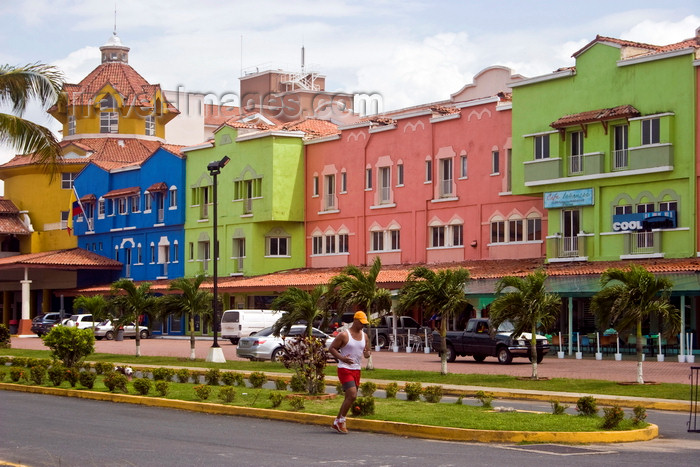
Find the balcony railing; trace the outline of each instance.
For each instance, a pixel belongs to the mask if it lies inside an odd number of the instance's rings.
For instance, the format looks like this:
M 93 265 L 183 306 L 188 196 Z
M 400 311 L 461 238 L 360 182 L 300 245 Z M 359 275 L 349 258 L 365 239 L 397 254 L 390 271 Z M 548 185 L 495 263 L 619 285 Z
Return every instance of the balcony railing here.
M 566 260 L 568 258 L 572 259 L 586 257 L 586 245 L 585 238 L 586 234 L 581 233 L 573 236 L 564 236 L 560 234 L 547 238 L 548 246 L 548 255 L 550 258 Z
M 452 179 L 444 179 L 446 180 L 441 180 L 440 185 L 440 196 L 443 197 L 450 197 L 453 195 L 452 186 Z
M 325 195 L 324 204 L 324 209 L 327 211 L 336 209 L 336 198 L 335 194 L 328 193 Z
M 626 238 L 624 245 L 624 255 L 640 255 L 661 254 L 661 231 L 634 231 L 625 233 Z
M 243 200 L 243 213 L 246 214 L 251 214 L 252 212 L 252 198 L 246 198 L 244 199 Z
M 379 192 L 380 200 L 379 198 L 380 203 L 389 203 L 391 200 L 391 188 L 388 186 L 384 186 L 380 187 Z
M 613 151 L 613 170 L 623 170 L 628 168 L 628 158 L 629 150 L 626 148 Z
M 578 174 L 582 172 L 583 170 L 582 155 L 578 154 L 580 155 L 571 155 L 570 158 L 570 173 L 573 174 Z

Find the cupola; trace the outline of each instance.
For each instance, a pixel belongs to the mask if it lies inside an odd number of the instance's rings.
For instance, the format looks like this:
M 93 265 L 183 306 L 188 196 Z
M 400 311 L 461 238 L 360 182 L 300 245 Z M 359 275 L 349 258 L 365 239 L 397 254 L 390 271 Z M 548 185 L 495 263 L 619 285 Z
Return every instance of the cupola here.
M 100 50 L 102 54 L 102 63 L 117 62 L 124 63 L 128 63 L 128 53 L 130 48 L 123 45 L 120 40 L 115 31 L 106 44 L 100 47 Z

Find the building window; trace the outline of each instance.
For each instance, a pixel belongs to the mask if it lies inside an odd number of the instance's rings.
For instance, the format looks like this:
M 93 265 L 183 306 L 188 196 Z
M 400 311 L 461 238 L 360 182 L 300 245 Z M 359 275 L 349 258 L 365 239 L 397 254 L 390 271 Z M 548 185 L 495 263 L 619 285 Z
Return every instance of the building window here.
M 234 238 L 233 241 L 234 263 L 235 271 L 241 273 L 244 269 L 244 260 L 246 256 L 246 251 L 245 238 Z
M 172 262 L 176 263 L 177 261 L 178 263 L 179 253 L 179 245 L 177 241 L 175 241 L 173 245 L 172 256 Z
M 197 202 L 199 206 L 199 219 L 202 220 L 208 219 L 209 210 L 209 206 L 211 205 L 209 197 L 210 190 L 210 186 L 204 186 L 198 188 L 194 190 L 196 196 L 193 197 Z
M 439 161 L 440 169 L 439 177 L 440 177 L 439 183 L 440 197 L 449 197 L 453 196 L 453 163 L 452 159 L 442 159 Z
M 188 252 L 188 258 L 190 261 L 194 260 L 194 244 L 193 242 L 189 242 L 188 245 L 189 254 Z
M 312 239 L 312 254 L 316 255 L 320 255 L 323 254 L 323 237 L 319 236 L 313 236 Z
M 144 212 L 150 212 L 152 208 L 152 198 L 151 194 L 147 191 L 144 194 Z
M 523 242 L 523 228 L 524 224 L 523 219 L 515 219 L 513 220 L 509 220 L 508 237 L 508 242 Z
M 537 217 L 538 218 L 527 218 L 527 241 L 536 241 L 541 240 L 541 218 Z
M 150 263 L 152 264 L 156 262 L 156 252 L 155 245 L 156 244 L 152 243 L 150 245 Z
M 148 136 L 155 136 L 155 117 L 152 115 L 148 115 L 145 120 L 145 135 Z
M 382 204 L 391 202 L 391 186 L 390 167 L 379 167 L 379 203 Z
M 467 178 L 468 176 L 468 165 L 467 156 L 463 154 L 460 158 L 460 177 L 463 178 Z
M 137 246 L 137 262 L 138 264 L 142 264 L 142 247 L 140 243 Z
M 346 193 L 347 191 L 347 174 L 346 172 L 342 172 L 341 175 L 341 183 L 340 192 L 342 193 Z
M 492 151 L 492 174 L 499 174 L 500 172 L 500 166 L 499 151 Z
M 431 247 L 445 247 L 445 226 L 435 226 L 431 228 Z
M 134 196 L 130 197 L 130 212 L 134 213 L 139 212 L 139 206 L 140 196 L 136 195 L 138 196 Z
M 172 209 L 176 209 L 177 207 L 177 188 L 173 187 L 172 186 L 169 190 L 169 208 Z
M 628 125 L 619 125 L 614 127 L 614 142 L 613 159 L 614 169 L 626 169 L 628 166 Z
M 342 234 L 338 235 L 338 252 L 341 253 L 348 253 L 349 249 L 349 235 L 347 234 Z
M 333 254 L 335 253 L 336 245 L 336 241 L 335 243 L 336 238 L 335 235 L 326 235 L 325 238 L 325 253 L 328 254 Z
M 319 178 L 318 176 L 314 176 L 313 179 L 313 191 L 312 196 L 318 196 L 319 194 Z
M 491 221 L 491 243 L 505 243 L 505 221 L 500 220 L 498 221 Z
M 549 144 L 550 142 L 550 138 L 548 134 L 546 135 L 540 135 L 534 137 L 534 152 L 535 160 L 550 158 L 550 148 Z
M 76 121 L 75 116 L 71 115 L 68 118 L 68 135 L 75 135 L 76 133 Z
M 372 231 L 371 234 L 371 251 L 383 251 L 384 247 L 384 231 Z
M 646 213 L 653 212 L 655 211 L 655 207 L 654 203 L 641 203 L 643 204 L 638 204 L 636 207 L 637 213 Z
M 432 160 L 426 160 L 425 163 L 425 182 L 428 183 L 432 182 Z
M 664 202 L 660 202 L 659 205 L 659 210 L 662 211 L 677 211 L 677 201 L 666 201 Z
M 402 164 L 397 164 L 397 186 L 403 186 L 404 184 L 404 165 Z
M 335 184 L 335 175 L 325 175 L 324 178 L 324 210 L 331 210 L 336 209 L 337 203 L 336 205 Z
M 581 173 L 583 169 L 582 166 L 582 158 L 584 151 L 584 136 L 582 131 L 578 131 L 570 133 L 570 173 L 574 174 L 577 173 Z
M 617 215 L 632 214 L 632 205 L 621 205 L 619 206 L 615 206 L 614 209 L 614 214 Z
M 98 201 L 98 218 L 104 218 L 105 214 L 105 200 L 102 198 L 101 197 Z
M 400 250 L 400 231 L 398 230 L 390 230 L 391 246 L 391 250 Z
M 642 120 L 642 145 L 658 144 L 660 141 L 660 118 L 654 118 L 652 119 Z
M 371 167 L 366 169 L 365 178 L 365 189 L 370 190 L 371 190 L 373 186 L 372 181 L 372 171 Z
M 100 133 L 109 133 L 114 134 L 118 133 L 118 112 L 104 112 L 104 111 L 100 113 Z
M 289 237 L 267 237 L 267 256 L 289 256 Z
M 76 174 L 71 172 L 66 172 L 61 174 L 61 188 L 64 189 L 72 189 L 74 185 L 74 179 Z
M 451 226 L 452 234 L 452 246 L 464 246 L 463 231 L 463 225 L 458 224 Z
M 116 199 L 116 200 L 118 207 L 118 212 L 121 216 L 127 214 L 127 198 L 123 197 L 119 198 Z

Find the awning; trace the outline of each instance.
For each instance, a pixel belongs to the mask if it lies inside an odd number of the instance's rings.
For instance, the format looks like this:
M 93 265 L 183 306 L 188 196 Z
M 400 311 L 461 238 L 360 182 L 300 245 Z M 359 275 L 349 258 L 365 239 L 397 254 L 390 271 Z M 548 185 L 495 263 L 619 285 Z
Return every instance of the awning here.
M 607 108 L 588 111 L 567 115 L 562 117 L 550 124 L 551 128 L 560 129 L 590 123 L 627 118 L 640 116 L 640 112 L 631 105 L 624 105 L 611 108 Z
M 155 183 L 149 187 L 148 187 L 146 191 L 151 192 L 163 192 L 168 191 L 168 187 L 166 183 L 164 182 L 157 182 L 159 183 Z
M 114 198 L 128 196 L 137 195 L 140 191 L 140 187 L 131 187 L 125 188 L 117 189 L 110 191 L 103 195 L 103 198 Z
M 86 203 L 95 202 L 96 200 L 96 196 L 93 194 L 89 194 L 80 198 L 80 202 L 82 203 Z

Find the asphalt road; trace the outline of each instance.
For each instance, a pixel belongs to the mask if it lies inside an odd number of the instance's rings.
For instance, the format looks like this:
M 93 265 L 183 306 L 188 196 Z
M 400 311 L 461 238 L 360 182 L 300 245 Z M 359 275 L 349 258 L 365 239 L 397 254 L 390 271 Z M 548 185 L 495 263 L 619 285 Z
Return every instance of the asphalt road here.
M 275 421 L 194 413 L 173 410 L 51 396 L 0 391 L 0 460 L 34 467 L 45 466 L 230 466 L 248 465 L 265 466 L 312 466 L 316 465 L 371 466 L 529 466 L 565 465 L 576 467 L 662 465 L 697 466 L 700 455 L 700 440 L 663 438 L 643 443 L 577 446 L 547 445 L 518 445 L 441 442 L 356 432 L 341 436 L 328 428 Z

